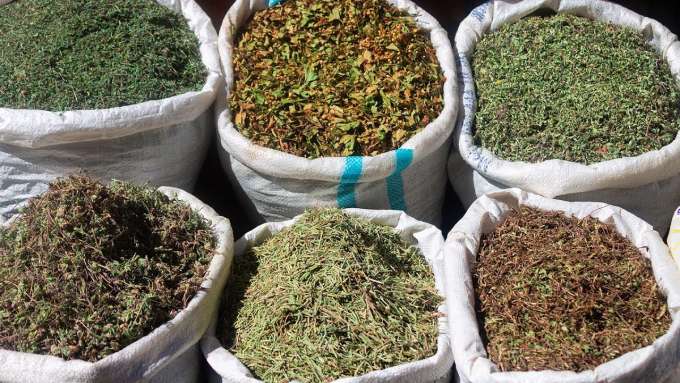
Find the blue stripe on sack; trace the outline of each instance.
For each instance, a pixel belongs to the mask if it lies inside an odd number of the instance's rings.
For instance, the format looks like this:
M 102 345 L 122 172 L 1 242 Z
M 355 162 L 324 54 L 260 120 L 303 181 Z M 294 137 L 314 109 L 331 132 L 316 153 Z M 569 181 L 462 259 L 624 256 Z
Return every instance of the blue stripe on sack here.
M 268 7 L 273 7 L 278 5 L 281 4 L 282 0 L 269 0 L 268 3 Z
M 361 177 L 362 172 L 363 160 L 361 156 L 346 156 L 343 173 L 340 179 L 340 184 L 338 185 L 337 198 L 337 204 L 339 208 L 351 208 L 356 207 L 356 200 L 355 191 L 356 185 Z
M 403 178 L 401 173 L 412 163 L 413 157 L 413 149 L 398 149 L 395 151 L 396 157 L 396 166 L 394 171 L 387 179 L 387 191 L 391 210 L 399 210 L 406 211 L 407 207 L 404 196 Z

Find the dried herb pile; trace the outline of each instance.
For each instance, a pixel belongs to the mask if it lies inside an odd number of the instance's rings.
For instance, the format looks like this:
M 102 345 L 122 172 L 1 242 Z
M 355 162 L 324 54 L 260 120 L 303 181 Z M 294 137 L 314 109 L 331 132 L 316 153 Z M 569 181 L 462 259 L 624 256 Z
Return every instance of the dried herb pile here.
M 336 209 L 310 210 L 293 226 L 283 230 L 235 261 L 232 276 L 227 284 L 220 322 L 224 344 L 259 378 L 267 382 L 286 382 L 296 379 L 306 383 L 322 383 L 345 376 L 353 376 L 432 356 L 436 353 L 438 305 L 443 301 L 437 294 L 430 268 L 417 249 L 404 242 L 392 228 L 378 225 L 347 215 Z
M 667 63 L 638 31 L 576 16 L 560 14 L 548 17 L 530 17 L 503 26 L 496 32 L 485 35 L 479 43 L 473 57 L 473 68 L 478 99 L 475 138 L 478 144 L 506 160 L 536 162 L 552 159 L 559 159 L 589 164 L 612 159 L 635 156 L 661 148 L 674 140 L 680 128 L 680 92 Z
M 398 148 L 437 117 L 443 108 L 443 76 L 428 34 L 418 28 L 413 18 L 382 0 L 286 0 L 279 6 L 257 12 L 238 36 L 233 57 L 235 84 L 229 103 L 238 131 L 257 144 L 308 158 L 327 156 L 374 155 Z
M 0 229 L 0 348 L 94 362 L 127 346 L 171 319 L 188 304 L 198 290 L 207 270 L 214 242 L 212 227 L 184 203 L 169 200 L 165 195 L 151 189 L 115 181 L 108 187 L 85 176 L 72 176 L 52 182 L 47 192 L 31 200 L 18 219 L 8 227 Z
M 663 297 L 654 279 L 649 261 L 643 258 L 638 249 L 612 226 L 590 217 L 582 220 L 556 212 L 545 212 L 525 207 L 511 213 L 503 223 L 482 238 L 474 279 L 478 300 L 478 308 L 486 338 L 488 355 L 504 371 L 545 370 L 588 370 L 630 351 L 649 345 L 670 328 L 671 320 Z
M 0 8 L 0 107 L 58 111 L 117 107 L 174 96 L 189 91 L 200 90 L 205 80 L 205 68 L 201 61 L 198 41 L 183 16 L 159 4 L 154 0 L 17 0 Z

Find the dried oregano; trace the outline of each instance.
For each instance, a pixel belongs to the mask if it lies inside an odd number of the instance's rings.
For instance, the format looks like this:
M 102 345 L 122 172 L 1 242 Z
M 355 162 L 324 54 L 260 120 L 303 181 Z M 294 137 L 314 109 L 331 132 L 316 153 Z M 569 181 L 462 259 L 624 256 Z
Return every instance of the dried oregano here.
M 229 102 L 237 129 L 248 138 L 261 145 L 305 157 L 356 155 L 373 155 L 398 148 L 437 117 L 443 107 L 443 76 L 428 33 L 417 26 L 413 17 L 382 0 L 286 0 L 282 5 L 257 12 L 238 35 L 233 57 L 235 83 Z
M 546 17 L 529 17 L 514 23 L 504 25 L 498 30 L 483 37 L 474 51 L 473 67 L 478 99 L 478 108 L 475 118 L 477 143 L 506 160 L 537 162 L 552 159 L 561 159 L 588 164 L 623 157 L 636 156 L 662 147 L 672 142 L 680 129 L 680 92 L 665 59 L 654 50 L 641 33 L 628 28 L 566 14 Z
M 107 186 L 84 176 L 73 176 L 53 182 L 46 193 L 31 200 L 18 218 L 8 227 L 0 228 L 0 348 L 94 362 L 125 347 L 171 319 L 188 304 L 198 290 L 207 270 L 214 243 L 213 229 L 203 218 L 183 202 L 169 200 L 165 195 L 151 189 L 117 181 Z
M 110 108 L 170 97 L 189 91 L 200 90 L 205 80 L 206 71 L 200 56 L 198 40 L 183 16 L 153 0 L 17 0 L 0 7 L 0 107 L 60 111 L 68 110 Z
M 545 212 L 525 206 L 513 212 L 493 231 L 482 238 L 474 274 L 475 289 L 478 296 L 478 308 L 486 340 L 489 357 L 504 371 L 545 370 L 564 370 L 581 371 L 591 369 L 623 354 L 649 345 L 670 328 L 671 318 L 664 298 L 653 276 L 650 263 L 629 240 L 617 232 L 615 227 L 591 217 L 579 219 L 556 212 Z
M 235 259 L 232 275 L 227 285 L 218 329 L 226 346 L 259 378 L 269 383 L 287 382 L 295 379 L 307 383 L 322 383 L 345 376 L 354 376 L 432 356 L 436 353 L 438 305 L 442 302 L 435 288 L 432 272 L 418 249 L 403 241 L 394 229 L 347 215 L 336 209 L 307 211 L 298 222 Z

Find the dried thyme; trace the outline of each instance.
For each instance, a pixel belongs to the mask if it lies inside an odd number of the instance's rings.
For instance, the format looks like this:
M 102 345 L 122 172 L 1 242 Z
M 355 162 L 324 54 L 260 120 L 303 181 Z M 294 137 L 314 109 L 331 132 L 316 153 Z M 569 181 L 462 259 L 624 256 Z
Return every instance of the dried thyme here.
M 417 26 L 413 18 L 382 0 L 286 0 L 282 5 L 257 12 L 238 36 L 234 53 L 235 86 L 229 100 L 235 123 L 241 133 L 259 145 L 310 158 L 325 156 L 374 155 L 398 148 L 437 117 L 443 106 L 443 76 L 428 34 Z
M 202 63 L 197 39 L 184 17 L 152 0 L 17 0 L 0 8 L 0 107 L 58 111 L 117 107 L 174 96 L 189 91 L 200 90 L 205 80 L 205 68 Z
M 653 277 L 650 264 L 630 241 L 618 233 L 614 227 L 593 218 L 577 219 L 558 212 L 546 212 L 524 207 L 513 212 L 495 230 L 482 238 L 474 278 L 482 324 L 487 340 L 487 353 L 502 371 L 535 370 L 571 370 L 580 371 L 590 369 L 630 351 L 649 345 L 670 328 L 671 320 L 665 301 Z
M 294 379 L 307 383 L 320 383 L 345 376 L 353 376 L 432 356 L 437 351 L 437 309 L 441 301 L 434 286 L 434 280 L 428 265 L 417 249 L 404 242 L 392 228 L 378 225 L 345 214 L 336 209 L 309 211 L 293 226 L 280 232 L 242 257 L 236 258 L 232 276 L 227 285 L 220 324 L 225 345 L 257 376 L 266 382 L 287 382 Z
M 477 143 L 506 160 L 536 162 L 552 159 L 560 159 L 588 164 L 606 160 L 633 156 L 659 149 L 673 141 L 680 129 L 680 92 L 665 59 L 650 46 L 642 34 L 631 29 L 575 16 L 562 14 L 549 17 L 531 17 L 503 26 L 497 31 L 483 36 L 474 53 L 473 68 L 479 104 L 475 118 Z
M 114 182 L 108 187 L 84 176 L 73 176 L 53 182 L 46 193 L 31 200 L 18 219 L 8 227 L 0 229 L 0 348 L 24 352 L 53 355 L 67 359 L 79 359 L 94 362 L 125 347 L 171 319 L 186 306 L 198 290 L 207 270 L 214 241 L 212 230 L 208 223 L 184 203 L 172 201 L 157 191 L 121 182 Z

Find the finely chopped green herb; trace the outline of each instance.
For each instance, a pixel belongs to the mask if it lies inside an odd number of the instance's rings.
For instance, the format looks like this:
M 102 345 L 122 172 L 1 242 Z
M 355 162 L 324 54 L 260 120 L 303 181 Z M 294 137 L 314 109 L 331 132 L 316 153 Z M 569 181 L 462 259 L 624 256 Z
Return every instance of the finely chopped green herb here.
M 241 257 L 236 257 L 232 275 L 226 287 L 220 323 L 224 344 L 260 379 L 270 383 L 286 382 L 295 379 L 305 383 L 320 383 L 346 376 L 354 376 L 434 355 L 436 351 L 438 306 L 441 301 L 434 286 L 434 279 L 427 263 L 417 249 L 404 242 L 392 228 L 371 223 L 359 218 L 349 216 L 336 209 L 308 211 L 294 226 L 283 230 Z
M 670 328 L 671 318 L 664 298 L 651 271 L 650 263 L 630 241 L 618 233 L 613 225 L 604 223 L 594 218 L 578 219 L 559 212 L 547 212 L 524 207 L 512 212 L 494 231 L 482 237 L 474 278 L 475 289 L 489 356 L 504 371 L 535 370 L 564 370 L 581 371 L 593 368 L 623 354 L 649 345 Z
M 478 44 L 472 61 L 479 105 L 475 117 L 477 143 L 506 160 L 537 162 L 550 159 L 561 159 L 588 164 L 623 157 L 628 157 L 659 149 L 673 141 L 680 129 L 680 92 L 665 59 L 650 46 L 642 34 L 631 29 L 575 16 L 562 14 L 548 17 L 529 17 L 501 27 L 498 31 L 485 35 Z
M 18 0 L 0 7 L 0 107 L 58 111 L 117 107 L 174 96 L 189 91 L 200 90 L 205 80 L 206 71 L 201 61 L 198 42 L 183 16 L 151 0 Z
M 79 359 L 93 362 L 122 349 L 171 319 L 188 304 L 198 290 L 207 270 L 215 240 L 211 226 L 186 204 L 168 199 L 165 195 L 151 189 L 115 181 L 109 187 L 84 176 L 74 176 L 55 181 L 44 194 L 31 200 L 18 219 L 8 227 L 0 229 L 0 348 L 24 352 L 47 354 L 69 359 Z
M 238 36 L 233 56 L 235 83 L 229 102 L 236 126 L 243 135 L 260 145 L 309 158 L 325 156 L 374 155 L 398 148 L 437 117 L 443 106 L 443 76 L 428 34 L 419 29 L 412 17 L 382 0 L 287 0 L 282 5 L 257 12 Z

